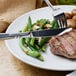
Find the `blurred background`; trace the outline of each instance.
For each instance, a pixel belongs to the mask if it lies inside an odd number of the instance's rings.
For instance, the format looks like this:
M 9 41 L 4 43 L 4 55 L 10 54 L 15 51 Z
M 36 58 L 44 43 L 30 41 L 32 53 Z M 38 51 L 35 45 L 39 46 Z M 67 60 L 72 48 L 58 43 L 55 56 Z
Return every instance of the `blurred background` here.
M 50 0 L 50 2 L 54 5 L 76 5 L 76 0 Z M 37 8 L 46 6 L 45 2 L 42 0 L 36 0 L 36 6 Z
M 46 6 L 47 6 L 45 2 L 43 1 L 45 0 L 19 0 L 21 1 L 17 0 L 0 0 L 0 24 L 1 22 L 0 27 L 0 32 L 3 32 L 5 29 L 6 31 L 6 29 L 10 24 L 10 23 L 16 19 L 18 17 L 23 14 L 35 9 L 40 8 Z M 50 2 L 54 5 L 76 5 L 76 0 L 50 0 Z

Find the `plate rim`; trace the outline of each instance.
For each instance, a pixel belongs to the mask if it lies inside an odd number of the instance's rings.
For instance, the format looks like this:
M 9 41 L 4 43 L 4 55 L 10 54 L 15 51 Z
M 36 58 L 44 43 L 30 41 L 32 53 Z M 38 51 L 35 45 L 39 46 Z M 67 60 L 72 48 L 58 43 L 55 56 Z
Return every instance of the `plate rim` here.
M 55 69 L 57 68 L 53 69 L 55 68 L 49 68 L 43 67 L 35 64 L 29 63 L 27 60 L 26 63 L 23 59 L 22 61 L 22 58 L 17 55 L 9 48 L 8 42 L 9 41 L 5 40 L 5 43 L 10 53 L 18 59 L 23 62 L 34 67 L 42 69 L 48 70 L 61 71 L 69 71 L 76 70 L 76 68 L 66 69 Z M 26 13 L 25 13 L 22 15 L 18 17 L 11 23 L 6 31 L 6 34 L 7 32 L 15 21 L 19 18 L 25 15 L 27 15 L 35 11 L 35 12 L 40 10 L 48 8 L 49 7 L 44 7 L 36 9 L 35 9 Z M 72 7 L 76 7 L 75 5 L 55 5 L 55 7 L 64 7 L 62 6 L 66 7 L 68 6 Z

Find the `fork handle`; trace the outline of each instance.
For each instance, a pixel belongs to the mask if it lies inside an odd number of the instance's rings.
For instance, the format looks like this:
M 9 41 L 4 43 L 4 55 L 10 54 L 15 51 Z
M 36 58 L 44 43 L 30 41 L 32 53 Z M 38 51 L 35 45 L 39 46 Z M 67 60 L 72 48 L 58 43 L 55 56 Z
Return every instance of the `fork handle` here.
M 50 2 L 49 0 L 44 0 L 47 5 L 52 8 L 53 12 L 55 10 L 53 6 Z

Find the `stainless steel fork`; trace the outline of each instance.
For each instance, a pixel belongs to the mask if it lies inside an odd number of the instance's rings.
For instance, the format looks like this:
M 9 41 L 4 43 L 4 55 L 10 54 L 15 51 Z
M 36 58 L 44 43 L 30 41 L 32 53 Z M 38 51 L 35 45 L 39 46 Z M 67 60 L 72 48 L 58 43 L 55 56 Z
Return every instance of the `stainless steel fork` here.
M 44 0 L 48 6 L 52 8 L 53 11 L 53 15 L 56 22 L 59 28 L 62 28 L 67 27 L 67 23 L 65 15 L 63 11 L 59 8 L 54 8 L 54 7 L 50 2 L 49 0 Z

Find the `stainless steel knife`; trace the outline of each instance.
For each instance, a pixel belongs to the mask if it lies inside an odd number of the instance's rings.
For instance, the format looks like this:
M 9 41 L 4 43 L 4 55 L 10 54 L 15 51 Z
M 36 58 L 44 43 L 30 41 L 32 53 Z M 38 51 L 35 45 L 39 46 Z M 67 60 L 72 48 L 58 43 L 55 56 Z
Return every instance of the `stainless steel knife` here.
M 12 34 L 4 33 L 0 33 L 0 39 L 5 39 L 16 38 L 24 36 L 25 37 L 44 37 L 55 36 L 61 33 L 65 30 L 69 28 L 59 28 L 57 29 L 50 29 L 38 30 L 29 32 L 17 33 L 10 33 Z

